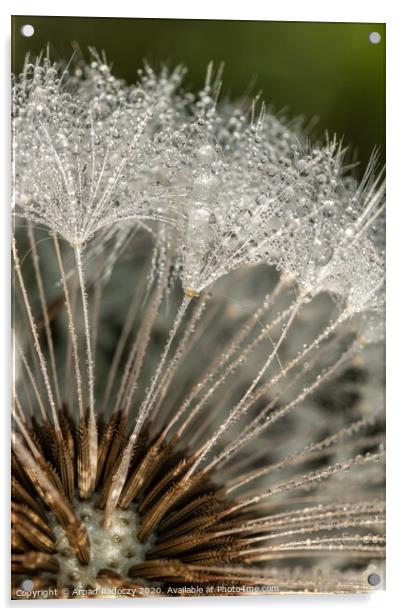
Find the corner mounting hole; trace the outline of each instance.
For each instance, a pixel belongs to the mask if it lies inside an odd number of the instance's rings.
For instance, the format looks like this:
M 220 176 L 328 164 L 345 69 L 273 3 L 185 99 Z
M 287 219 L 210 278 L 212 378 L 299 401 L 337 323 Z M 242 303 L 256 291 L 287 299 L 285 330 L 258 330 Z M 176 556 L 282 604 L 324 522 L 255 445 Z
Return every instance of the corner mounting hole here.
M 35 31 L 33 26 L 29 24 L 26 24 L 21 27 L 21 32 L 24 37 L 32 37 Z
M 368 583 L 372 586 L 377 586 L 381 581 L 381 577 L 377 573 L 373 573 L 368 576 Z
M 370 43 L 375 45 L 376 44 L 380 43 L 381 39 L 381 37 L 380 33 L 374 31 L 370 33 L 368 38 L 369 38 Z
M 34 587 L 34 583 L 32 580 L 28 579 L 27 579 L 22 582 L 21 587 L 24 591 L 29 592 L 31 592 L 32 591 Z

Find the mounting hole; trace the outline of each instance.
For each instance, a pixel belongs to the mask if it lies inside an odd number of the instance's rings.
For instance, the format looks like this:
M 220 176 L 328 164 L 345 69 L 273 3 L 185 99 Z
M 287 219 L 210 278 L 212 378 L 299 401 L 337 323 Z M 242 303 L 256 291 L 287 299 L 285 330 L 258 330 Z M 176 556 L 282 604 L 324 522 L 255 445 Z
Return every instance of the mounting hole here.
M 372 586 L 376 586 L 380 584 L 381 580 L 381 579 L 380 575 L 376 573 L 373 573 L 368 576 L 368 583 Z
M 25 37 L 32 37 L 35 31 L 33 26 L 29 24 L 26 24 L 21 27 L 21 34 Z
M 376 44 L 380 43 L 381 39 L 381 34 L 375 31 L 370 33 L 368 38 L 369 38 L 370 43 L 375 45 Z
M 34 582 L 30 579 L 25 579 L 21 584 L 22 591 L 23 590 L 29 592 L 30 592 L 33 590 L 34 586 Z

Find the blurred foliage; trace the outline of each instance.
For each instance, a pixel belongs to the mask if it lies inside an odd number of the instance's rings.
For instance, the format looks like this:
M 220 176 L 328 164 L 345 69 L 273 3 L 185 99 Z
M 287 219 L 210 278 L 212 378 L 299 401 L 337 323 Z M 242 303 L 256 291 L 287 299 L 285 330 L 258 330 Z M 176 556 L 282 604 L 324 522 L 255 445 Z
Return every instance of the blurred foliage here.
M 276 110 L 286 108 L 288 116 L 303 115 L 308 119 L 318 118 L 314 133 L 317 137 L 325 131 L 345 137 L 345 143 L 352 145 L 353 159 L 362 161 L 357 172 L 360 176 L 375 145 L 380 147 L 382 164 L 385 159 L 385 25 L 381 24 L 181 20 L 67 17 L 49 17 L 17 16 L 12 18 L 13 42 L 12 65 L 14 73 L 21 70 L 25 54 L 29 51 L 36 55 L 49 43 L 53 57 L 68 58 L 77 44 L 86 56 L 88 46 L 94 46 L 98 51 L 105 50 L 108 60 L 113 63 L 115 73 L 131 82 L 136 81 L 136 72 L 146 58 L 155 68 L 167 60 L 169 67 L 181 62 L 188 67 L 187 85 L 194 88 L 202 86 L 208 62 L 212 60 L 216 65 L 223 61 L 225 65 L 223 85 L 223 93 L 233 98 L 241 97 L 246 91 L 254 93 L 261 91 L 265 100 Z M 32 24 L 36 31 L 32 38 L 22 37 L 21 28 L 23 24 Z M 382 39 L 378 45 L 371 44 L 368 37 L 371 31 L 380 32 Z

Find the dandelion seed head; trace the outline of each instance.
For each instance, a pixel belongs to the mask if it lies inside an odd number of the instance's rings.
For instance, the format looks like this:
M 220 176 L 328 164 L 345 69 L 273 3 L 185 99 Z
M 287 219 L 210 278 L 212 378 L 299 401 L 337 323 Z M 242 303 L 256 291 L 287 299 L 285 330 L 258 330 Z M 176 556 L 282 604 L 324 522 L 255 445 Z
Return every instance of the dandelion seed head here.
M 16 586 L 31 571 L 35 587 L 156 588 L 163 594 L 169 585 L 230 583 L 263 585 L 279 580 L 284 592 L 368 592 L 367 572 L 380 567 L 384 553 L 384 504 L 381 497 L 383 449 L 381 431 L 383 400 L 378 350 L 383 338 L 384 284 L 384 183 L 374 157 L 359 184 L 347 168 L 345 148 L 334 138 L 311 144 L 301 122 L 291 122 L 268 111 L 259 100 L 239 103 L 220 102 L 221 74 L 210 65 L 200 93 L 185 91 L 185 68 L 153 70 L 146 62 L 133 86 L 115 76 L 105 57 L 92 50 L 92 60 L 64 67 L 45 58 L 27 63 L 13 85 L 14 214 L 26 224 L 16 228 L 13 254 L 16 288 L 17 371 L 13 397 L 13 582 Z

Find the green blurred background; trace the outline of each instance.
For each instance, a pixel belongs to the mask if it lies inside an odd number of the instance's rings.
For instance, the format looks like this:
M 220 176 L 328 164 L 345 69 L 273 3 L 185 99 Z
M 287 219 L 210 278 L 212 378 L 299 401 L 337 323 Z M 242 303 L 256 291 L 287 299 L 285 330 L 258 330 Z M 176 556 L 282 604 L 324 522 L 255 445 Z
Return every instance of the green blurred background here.
M 301 114 L 318 120 L 314 135 L 319 136 L 326 130 L 345 137 L 345 142 L 351 145 L 355 160 L 362 161 L 356 173 L 360 176 L 374 146 L 380 146 L 382 163 L 385 159 L 385 24 L 379 24 L 184 20 L 66 17 L 17 16 L 12 18 L 12 67 L 14 72 L 20 72 L 26 52 L 30 51 L 36 54 L 49 43 L 55 58 L 69 58 L 75 42 L 85 54 L 88 46 L 95 46 L 98 51 L 105 50 L 108 60 L 113 63 L 115 73 L 130 82 L 136 80 L 136 72 L 145 57 L 154 67 L 167 60 L 171 67 L 180 62 L 188 67 L 187 85 L 196 88 L 202 85 L 209 60 L 225 63 L 223 92 L 233 98 L 240 97 L 252 84 L 252 93 L 262 91 L 264 99 L 278 111 L 286 107 L 289 117 Z M 36 30 L 31 38 L 23 37 L 20 30 L 24 24 L 31 24 Z M 374 31 L 381 34 L 381 43 L 374 45 L 369 42 L 369 34 Z

